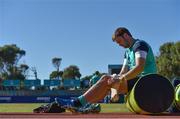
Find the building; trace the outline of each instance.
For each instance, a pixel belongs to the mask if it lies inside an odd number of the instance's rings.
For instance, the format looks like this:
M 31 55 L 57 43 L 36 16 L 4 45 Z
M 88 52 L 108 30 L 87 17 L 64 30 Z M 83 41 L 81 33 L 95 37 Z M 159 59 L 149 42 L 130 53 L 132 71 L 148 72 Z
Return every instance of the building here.
M 113 74 L 119 74 L 122 67 L 122 65 L 118 64 L 109 64 L 108 67 L 108 72 L 110 75 Z

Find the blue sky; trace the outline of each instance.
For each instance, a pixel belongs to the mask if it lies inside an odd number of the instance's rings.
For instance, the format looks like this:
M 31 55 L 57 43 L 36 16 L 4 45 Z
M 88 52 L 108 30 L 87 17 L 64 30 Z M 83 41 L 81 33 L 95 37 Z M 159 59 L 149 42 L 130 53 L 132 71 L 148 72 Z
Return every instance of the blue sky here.
M 161 45 L 166 42 L 176 42 L 180 40 L 180 14 L 178 13 L 180 10 L 180 0 L 0 0 L 0 46 L 7 44 L 17 44 L 17 46 L 26 51 L 26 56 L 21 59 L 21 63 L 25 63 L 32 67 L 36 66 L 38 73 L 38 77 L 41 79 L 45 79 L 49 78 L 49 74 L 56 69 L 52 66 L 51 59 L 54 57 L 62 57 L 61 70 L 73 64 L 76 65 L 80 68 L 81 76 L 90 75 L 97 70 L 101 72 L 108 72 L 108 64 L 119 64 L 123 62 L 124 49 L 115 44 L 111 39 L 112 34 L 117 27 L 122 26 L 127 27 L 135 38 L 141 39 L 147 41 L 153 48 L 154 54 L 157 55 Z

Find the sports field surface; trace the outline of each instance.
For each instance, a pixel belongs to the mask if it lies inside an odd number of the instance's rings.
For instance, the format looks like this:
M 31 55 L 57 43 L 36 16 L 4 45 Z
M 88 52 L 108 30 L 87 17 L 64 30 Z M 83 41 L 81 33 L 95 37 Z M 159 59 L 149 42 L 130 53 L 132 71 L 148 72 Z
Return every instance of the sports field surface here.
M 24 113 L 29 112 L 27 113 L 32 112 L 32 110 L 40 106 L 41 105 L 43 104 L 40 104 L 35 103 L 27 104 L 29 103 L 23 104 L 24 103 L 18 104 L 13 104 L 15 103 L 9 104 L 9 103 L 7 104 L 0 104 L 0 112 L 3 113 L 1 112 L 6 113 L 10 113 L 10 112 L 14 113 L 19 112 L 21 113 L 24 112 L 22 113 L 26 112 Z M 125 112 L 129 112 L 129 111 L 125 106 L 124 104 L 119 104 L 115 103 L 117 104 L 101 104 L 102 109 L 101 112 L 106 113 L 112 113 Z
M 101 113 L 97 114 L 73 114 L 69 112 L 63 113 L 54 113 L 48 114 L 50 113 L 37 114 L 33 113 L 32 110 L 37 107 L 41 105 L 42 104 L 0 104 L 0 118 L 4 118 L 9 119 L 9 118 L 18 119 L 40 119 L 61 119 L 59 118 L 67 119 L 71 118 L 76 119 L 96 119 L 94 118 L 103 119 L 110 119 L 114 118 L 119 119 L 117 118 L 124 119 L 132 118 L 137 119 L 165 119 L 176 119 L 180 118 L 180 114 L 173 115 L 171 114 L 151 115 L 140 115 L 129 112 L 125 105 L 121 104 L 100 104 L 102 105 L 102 109 Z

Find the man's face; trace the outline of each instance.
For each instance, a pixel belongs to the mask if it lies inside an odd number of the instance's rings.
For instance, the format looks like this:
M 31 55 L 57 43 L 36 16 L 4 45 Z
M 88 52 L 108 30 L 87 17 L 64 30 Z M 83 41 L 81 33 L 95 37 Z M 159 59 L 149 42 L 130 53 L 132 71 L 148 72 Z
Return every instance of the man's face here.
M 124 34 L 123 36 L 118 36 L 115 38 L 115 42 L 120 46 L 121 46 L 125 48 L 129 48 L 130 46 L 130 44 L 127 38 L 125 36 L 124 38 Z

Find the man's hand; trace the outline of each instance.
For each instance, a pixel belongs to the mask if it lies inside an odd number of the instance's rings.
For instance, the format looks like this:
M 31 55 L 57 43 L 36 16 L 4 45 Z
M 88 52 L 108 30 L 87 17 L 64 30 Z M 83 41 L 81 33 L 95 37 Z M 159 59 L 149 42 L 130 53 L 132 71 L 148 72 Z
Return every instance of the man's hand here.
M 113 84 L 117 82 L 119 82 L 119 75 L 115 74 L 111 75 L 111 78 L 108 82 L 109 85 Z
M 109 84 L 118 83 L 122 83 L 125 79 L 124 75 L 120 75 L 115 74 L 111 75 L 111 80 L 109 80 L 108 84 L 109 82 Z
M 112 77 L 111 80 L 110 79 L 108 83 L 109 83 L 113 86 L 110 88 L 112 88 L 116 89 L 118 93 L 119 93 L 119 92 L 123 94 L 126 93 L 127 93 L 128 89 L 127 91 L 127 80 L 126 80 L 124 75 L 120 75 L 114 74 L 110 77 Z

